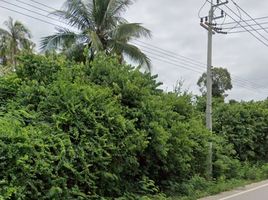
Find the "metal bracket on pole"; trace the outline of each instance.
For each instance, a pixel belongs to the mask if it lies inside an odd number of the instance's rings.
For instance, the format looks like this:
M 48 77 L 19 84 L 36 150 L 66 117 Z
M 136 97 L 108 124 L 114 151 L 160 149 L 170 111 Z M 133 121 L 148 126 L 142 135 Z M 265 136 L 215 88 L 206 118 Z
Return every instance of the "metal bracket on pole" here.
M 221 34 L 229 34 L 226 32 L 215 30 L 216 33 Z
M 213 20 L 219 19 L 224 17 L 222 14 L 221 16 L 215 17 L 214 16 Z
M 207 24 L 201 23 L 199 24 L 204 28 L 209 31 L 209 26 L 205 25 Z M 213 32 L 212 30 L 212 34 L 215 34 L 214 30 Z

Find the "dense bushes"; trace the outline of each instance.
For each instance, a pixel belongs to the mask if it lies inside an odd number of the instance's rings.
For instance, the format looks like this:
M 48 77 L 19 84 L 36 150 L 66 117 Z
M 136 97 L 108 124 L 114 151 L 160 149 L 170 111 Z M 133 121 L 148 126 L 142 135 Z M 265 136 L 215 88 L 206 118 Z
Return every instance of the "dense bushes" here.
M 25 55 L 20 58 L 20 64 L 16 73 L 0 78 L 0 95 L 1 102 L 0 119 L 0 196 L 4 199 L 142 199 L 151 199 L 147 195 L 155 195 L 162 191 L 176 191 L 182 194 L 188 194 L 192 184 L 202 182 L 207 175 L 207 161 L 208 143 L 212 141 L 214 145 L 214 178 L 232 178 L 239 175 L 240 162 L 234 158 L 236 154 L 232 146 L 237 147 L 236 143 L 228 144 L 231 137 L 223 137 L 210 134 L 203 125 L 202 114 L 192 105 L 192 97 L 186 94 L 179 96 L 174 93 L 165 93 L 158 89 L 159 84 L 154 76 L 142 73 L 138 70 L 118 63 L 117 59 L 100 56 L 91 63 L 86 65 L 82 64 L 71 63 L 60 57 L 50 56 Z M 217 125 L 219 132 L 226 129 L 220 123 L 225 124 L 217 117 Z M 163 195 L 152 199 L 166 199 Z M 261 123 L 258 130 L 262 131 Z
M 155 194 L 174 182 L 181 182 L 189 178 L 195 173 L 205 174 L 208 133 L 197 116 L 191 104 L 190 97 L 185 96 L 179 97 L 173 94 L 165 94 L 156 87 L 160 86 L 150 74 L 141 74 L 139 70 L 118 64 L 116 60 L 104 57 L 100 57 L 87 66 L 66 62 L 63 58 L 26 55 L 19 59 L 21 64 L 12 76 L 3 78 L 1 82 L 1 88 L 9 88 L 13 95 L 8 96 L 1 92 L 1 99 L 6 103 L 1 115 L 1 169 L 1 193 L 3 198 L 20 199 L 94 199 L 125 196 L 131 193 L 141 194 Z
M 267 162 L 268 160 L 268 114 L 267 103 L 263 102 L 248 102 L 225 104 L 219 104 L 215 110 L 214 115 L 214 131 L 220 135 L 225 137 L 233 145 L 236 152 L 237 158 L 242 161 Z

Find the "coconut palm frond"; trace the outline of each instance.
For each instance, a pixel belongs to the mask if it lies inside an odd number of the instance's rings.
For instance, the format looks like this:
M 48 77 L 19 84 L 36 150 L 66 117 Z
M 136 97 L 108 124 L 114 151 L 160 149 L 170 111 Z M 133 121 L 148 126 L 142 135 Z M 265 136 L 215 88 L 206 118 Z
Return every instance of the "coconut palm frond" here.
M 30 39 L 32 37 L 29 29 L 24 26 L 21 22 L 17 21 L 15 21 L 14 26 L 14 31 L 16 34 L 19 40 L 19 38 L 28 38 Z
M 0 37 L 2 37 L 6 36 L 7 37 L 11 37 L 11 35 L 7 30 L 0 28 Z
M 125 43 L 117 42 L 114 46 L 114 51 L 117 52 L 122 52 L 123 54 L 124 55 L 128 57 L 133 61 L 138 63 L 143 66 L 145 66 L 150 72 L 151 68 L 151 61 L 139 48 L 134 45 Z
M 114 4 L 113 2 L 112 6 L 110 6 L 110 10 L 109 8 L 111 14 L 114 15 L 118 15 L 126 10 L 127 7 L 133 3 L 133 0 L 114 0 Z
M 143 27 L 140 23 L 126 23 L 118 25 L 114 31 L 114 36 L 112 36 L 118 40 L 124 41 L 128 41 L 131 39 L 143 37 L 151 37 L 151 32 L 147 29 Z
M 82 44 L 89 47 L 90 52 L 93 56 L 98 51 L 104 51 L 108 54 L 117 53 L 115 54 L 121 55 L 126 54 L 132 59 L 143 65 L 146 65 L 149 70 L 151 66 L 150 59 L 135 46 L 127 43 L 132 39 L 143 37 L 151 37 L 151 32 L 138 23 L 128 23 L 121 15 L 134 0 L 66 0 L 62 10 L 59 10 L 53 13 L 55 15 L 67 21 L 68 24 L 79 29 L 80 33 L 76 34 L 69 31 L 59 31 L 56 34 L 43 38 L 41 42 L 41 49 L 61 48 L 65 43 L 66 48 L 61 49 L 63 53 L 73 48 L 78 44 Z M 83 37 L 78 36 L 79 34 Z
M 102 7 L 102 13 L 100 13 L 101 19 L 101 24 L 98 24 L 103 28 L 101 29 L 115 27 L 120 23 L 126 22 L 126 20 L 125 19 L 121 17 L 121 12 L 125 10 L 127 6 L 131 4 L 133 2 L 130 0 L 105 0 L 107 1 L 103 1 L 100 7 Z M 99 6 L 99 3 L 98 4 Z
M 83 0 L 66 0 L 66 2 L 65 2 L 62 10 L 59 10 L 52 13 L 53 14 L 58 16 L 65 20 L 71 25 L 83 30 L 86 28 L 93 28 L 93 23 L 91 19 L 90 11 L 87 6 L 84 2 Z
M 76 39 L 80 36 L 75 33 L 67 29 L 58 29 L 58 31 L 56 34 L 52 35 L 42 38 L 41 43 L 41 47 L 39 47 L 43 50 L 48 50 L 57 49 L 66 43 L 75 43 Z

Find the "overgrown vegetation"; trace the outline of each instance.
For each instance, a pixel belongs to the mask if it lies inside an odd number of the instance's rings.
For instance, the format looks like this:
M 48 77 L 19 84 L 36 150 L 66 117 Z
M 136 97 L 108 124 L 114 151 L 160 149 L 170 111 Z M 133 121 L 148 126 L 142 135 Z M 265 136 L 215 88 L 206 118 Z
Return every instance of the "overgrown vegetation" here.
M 218 103 L 218 107 L 214 114 L 216 135 L 209 133 L 203 124 L 203 114 L 194 103 L 190 94 L 166 93 L 158 88 L 160 84 L 156 81 L 156 77 L 127 65 L 119 64 L 118 59 L 99 55 L 92 63 L 78 64 L 56 55 L 47 56 L 26 54 L 19 58 L 19 65 L 15 72 L 0 78 L 0 186 L 0 194 L 2 199 L 147 199 L 166 199 L 174 193 L 181 197 L 187 195 L 195 198 L 207 192 L 212 193 L 220 191 L 217 186 L 235 182 L 233 179 L 244 180 L 255 180 L 267 177 L 268 171 L 264 164 L 267 160 L 267 117 L 268 111 L 267 102 L 236 103 L 232 104 Z M 214 144 L 213 171 L 213 181 L 207 182 L 207 160 L 208 144 L 211 140 Z

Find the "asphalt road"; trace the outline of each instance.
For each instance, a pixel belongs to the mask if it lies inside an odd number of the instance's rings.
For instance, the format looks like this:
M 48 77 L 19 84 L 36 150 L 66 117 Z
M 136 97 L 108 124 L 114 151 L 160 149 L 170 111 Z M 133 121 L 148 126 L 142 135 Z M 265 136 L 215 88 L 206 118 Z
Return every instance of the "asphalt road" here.
M 264 182 L 256 183 L 252 184 L 245 187 L 243 187 L 233 191 L 223 193 L 219 195 L 214 196 L 200 199 L 201 200 L 268 200 L 268 181 L 262 181 Z

